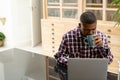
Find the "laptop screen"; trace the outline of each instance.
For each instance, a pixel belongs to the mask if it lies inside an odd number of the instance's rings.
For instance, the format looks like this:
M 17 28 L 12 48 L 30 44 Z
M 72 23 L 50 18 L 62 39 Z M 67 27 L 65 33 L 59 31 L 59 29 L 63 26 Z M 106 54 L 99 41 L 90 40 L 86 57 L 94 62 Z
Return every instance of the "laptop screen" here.
M 107 80 L 107 71 L 108 63 L 108 59 L 100 58 L 69 58 L 68 61 L 68 80 Z

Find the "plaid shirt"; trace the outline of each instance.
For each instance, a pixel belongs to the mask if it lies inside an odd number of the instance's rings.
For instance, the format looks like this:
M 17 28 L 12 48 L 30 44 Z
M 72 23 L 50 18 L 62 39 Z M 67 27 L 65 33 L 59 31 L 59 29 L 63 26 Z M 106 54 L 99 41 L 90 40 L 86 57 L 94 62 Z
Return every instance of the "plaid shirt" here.
M 86 38 L 82 36 L 80 30 L 80 28 L 78 27 L 70 31 L 65 34 L 64 35 L 61 42 L 58 52 L 53 56 L 57 59 L 58 63 L 61 63 L 66 65 L 67 63 L 67 59 L 70 58 L 107 58 L 109 59 L 109 63 L 111 63 L 113 60 L 113 55 L 112 55 L 110 50 L 108 46 L 107 39 L 105 35 L 99 31 L 95 30 L 97 31 L 93 34 L 97 34 L 100 35 L 101 39 L 102 38 L 104 46 L 103 44 L 103 47 L 91 47 L 86 43 L 84 39 Z

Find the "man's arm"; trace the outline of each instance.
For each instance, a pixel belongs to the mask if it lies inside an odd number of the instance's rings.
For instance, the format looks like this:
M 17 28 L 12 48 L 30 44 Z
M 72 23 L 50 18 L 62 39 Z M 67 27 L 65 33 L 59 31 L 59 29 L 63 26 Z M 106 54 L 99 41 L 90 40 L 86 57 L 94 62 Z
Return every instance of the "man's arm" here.
M 99 54 L 103 56 L 103 58 L 105 58 L 109 59 L 109 65 L 113 60 L 113 55 L 111 53 L 110 49 L 108 47 L 107 49 L 103 47 L 100 47 L 99 52 L 102 54 Z
M 98 36 L 98 42 L 101 42 L 97 44 L 100 44 L 100 46 L 98 45 L 99 50 L 100 54 L 103 58 L 108 58 L 109 60 L 109 65 L 113 60 L 113 55 L 111 53 L 110 49 L 108 45 L 108 41 L 107 40 L 106 35 L 102 35 L 101 38 Z
M 54 56 L 57 60 L 60 64 L 61 63 L 66 64 L 67 62 L 67 54 L 68 56 L 67 52 L 68 54 L 67 47 L 67 36 L 65 34 L 63 37 L 60 45 L 58 51 Z

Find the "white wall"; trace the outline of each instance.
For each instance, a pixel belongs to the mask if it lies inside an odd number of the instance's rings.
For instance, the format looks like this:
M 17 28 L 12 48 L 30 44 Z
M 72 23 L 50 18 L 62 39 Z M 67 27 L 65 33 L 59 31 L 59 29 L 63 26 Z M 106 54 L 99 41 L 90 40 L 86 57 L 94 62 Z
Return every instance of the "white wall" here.
M 7 38 L 6 38 L 5 42 L 7 45 L 11 45 L 11 42 L 12 36 L 9 35 L 12 35 L 12 31 L 10 30 L 12 30 L 11 21 L 11 13 L 10 0 L 0 0 L 0 18 L 5 17 L 6 18 L 6 22 L 5 25 L 2 25 L 1 21 L 0 24 L 0 31 L 1 31 L 5 34 Z M 7 3 L 6 4 L 6 2 L 7 2 Z
M 5 42 L 5 46 L 16 46 L 18 44 L 24 43 L 23 44 L 31 41 L 31 22 L 30 24 L 31 20 L 31 11 L 30 0 L 0 0 L 0 17 L 6 17 L 6 24 L 4 25 L 3 26 L 0 22 L 0 31 L 4 32 L 6 36 Z
M 18 44 L 22 44 L 23 42 L 23 44 L 27 42 L 30 42 L 31 40 L 31 31 L 30 33 L 31 29 L 31 16 L 32 18 L 31 14 L 31 10 L 32 12 L 30 4 L 30 0 L 12 0 L 10 4 L 11 4 L 11 9 L 12 23 L 12 32 L 13 36 L 12 45 L 14 45 L 14 46 Z

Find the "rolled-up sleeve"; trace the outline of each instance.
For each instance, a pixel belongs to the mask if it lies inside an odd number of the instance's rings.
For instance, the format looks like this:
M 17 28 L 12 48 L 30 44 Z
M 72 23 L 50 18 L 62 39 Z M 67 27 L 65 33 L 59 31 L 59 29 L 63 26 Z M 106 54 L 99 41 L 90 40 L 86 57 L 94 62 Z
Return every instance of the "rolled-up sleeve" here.
M 106 49 L 102 47 L 99 49 L 100 54 L 101 52 L 101 57 L 102 55 L 104 59 L 105 58 L 109 59 L 109 65 L 113 60 L 113 54 L 112 56 L 111 52 L 109 48 Z
M 100 46 L 99 51 L 103 57 L 109 59 L 109 65 L 113 60 L 114 56 L 112 54 L 108 45 L 108 41 L 106 37 L 106 35 L 104 35 L 103 38 L 103 47 L 101 47 Z

